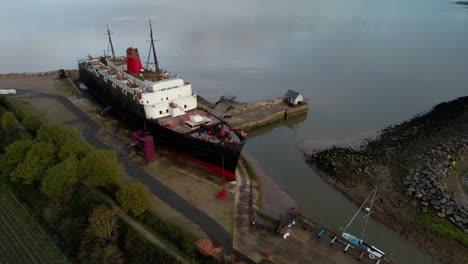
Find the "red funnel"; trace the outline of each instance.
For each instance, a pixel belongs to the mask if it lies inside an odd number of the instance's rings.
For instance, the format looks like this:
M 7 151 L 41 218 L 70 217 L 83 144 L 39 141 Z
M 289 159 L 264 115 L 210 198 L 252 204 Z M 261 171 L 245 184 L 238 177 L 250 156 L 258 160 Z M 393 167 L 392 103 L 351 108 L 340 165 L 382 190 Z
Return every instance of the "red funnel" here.
M 139 56 L 138 49 L 130 47 L 127 50 L 127 71 L 131 73 L 140 73 L 140 71 L 143 67 Z

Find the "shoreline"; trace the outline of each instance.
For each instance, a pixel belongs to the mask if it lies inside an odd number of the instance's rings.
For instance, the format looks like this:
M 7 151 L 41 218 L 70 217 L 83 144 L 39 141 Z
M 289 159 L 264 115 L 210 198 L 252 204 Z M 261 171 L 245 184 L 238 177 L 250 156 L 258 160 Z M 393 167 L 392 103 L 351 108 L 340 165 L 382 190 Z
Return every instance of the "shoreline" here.
M 463 157 L 468 151 L 468 97 L 463 97 L 435 106 L 432 111 L 397 125 L 387 127 L 376 137 L 357 149 L 345 147 L 335 147 L 310 153 L 304 152 L 307 163 L 318 171 L 319 176 L 338 190 L 355 203 L 359 205 L 374 185 L 379 187 L 379 207 L 375 209 L 373 216 L 386 226 L 398 233 L 405 239 L 415 244 L 439 260 L 446 263 L 468 263 L 467 247 L 465 243 L 468 239 L 468 209 L 447 187 L 448 178 L 458 167 L 453 168 L 447 159 L 448 154 L 457 159 L 459 169 L 466 161 Z M 434 229 L 435 223 L 440 224 L 440 230 Z M 453 231 L 453 237 L 449 236 L 446 230 Z
M 286 213 L 291 208 L 298 208 L 298 204 L 277 182 L 269 175 L 265 171 L 252 154 L 245 151 L 241 154 L 245 160 L 253 171 L 253 182 L 259 185 L 260 190 L 256 189 L 260 200 L 256 199 L 255 201 L 257 206 L 256 210 L 261 213 L 272 217 L 279 220 L 281 214 Z

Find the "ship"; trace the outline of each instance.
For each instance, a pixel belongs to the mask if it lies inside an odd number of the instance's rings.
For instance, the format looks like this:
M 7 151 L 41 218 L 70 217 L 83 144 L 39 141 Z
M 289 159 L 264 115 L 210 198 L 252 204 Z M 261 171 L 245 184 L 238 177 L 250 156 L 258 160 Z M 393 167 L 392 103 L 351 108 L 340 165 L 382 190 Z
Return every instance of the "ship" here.
M 197 95 L 193 92 L 191 83 L 174 74 L 159 68 L 154 42 L 152 29 L 150 20 L 150 49 L 148 54 L 152 53 L 154 62 L 149 66 L 150 54 L 147 61 L 146 68 L 142 65 L 138 49 L 130 47 L 126 51 L 126 56 L 116 56 L 114 50 L 109 27 L 107 27 L 109 46 L 113 54 L 106 53 L 98 58 L 90 57 L 78 61 L 80 80 L 87 88 L 92 97 L 106 109 L 108 109 L 123 122 L 136 129 L 142 129 L 153 136 L 155 144 L 166 146 L 182 156 L 193 160 L 213 170 L 223 176 L 225 181 L 233 181 L 237 178 L 235 173 L 242 149 L 245 143 L 245 134 L 234 130 L 225 122 L 216 116 L 198 106 Z

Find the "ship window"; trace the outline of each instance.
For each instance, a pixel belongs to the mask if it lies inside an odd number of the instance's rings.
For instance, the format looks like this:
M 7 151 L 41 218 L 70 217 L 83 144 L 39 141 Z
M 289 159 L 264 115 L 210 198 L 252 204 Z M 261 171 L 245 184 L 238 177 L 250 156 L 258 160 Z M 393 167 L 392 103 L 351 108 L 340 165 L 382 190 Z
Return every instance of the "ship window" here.
M 184 104 L 184 108 L 187 108 L 186 104 L 185 106 Z
M 161 98 L 161 101 L 163 101 L 163 98 Z
M 178 96 L 180 97 L 180 93 Z
M 149 101 L 146 102 L 149 103 Z
M 159 111 L 160 116 L 162 113 L 162 111 Z
M 166 113 L 170 112 L 168 111 L 170 110 L 166 109 Z
M 168 97 L 166 97 L 166 100 L 168 100 Z

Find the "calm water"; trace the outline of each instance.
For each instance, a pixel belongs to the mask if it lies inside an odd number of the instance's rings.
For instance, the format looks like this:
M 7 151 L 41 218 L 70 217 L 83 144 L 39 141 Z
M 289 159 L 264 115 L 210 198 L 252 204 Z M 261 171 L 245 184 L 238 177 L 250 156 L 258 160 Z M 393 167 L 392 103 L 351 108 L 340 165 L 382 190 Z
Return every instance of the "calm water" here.
M 148 18 L 152 18 L 156 36 L 161 39 L 157 44 L 161 66 L 179 74 L 192 82 L 197 92 L 213 101 L 221 95 L 237 95 L 238 99 L 246 101 L 283 95 L 290 88 L 301 91 L 309 101 L 311 108 L 307 120 L 297 128 L 280 127 L 248 141 L 246 148 L 264 168 L 298 203 L 305 212 L 319 222 L 336 229 L 346 224 L 356 207 L 319 178 L 305 163 L 300 150 L 363 138 L 383 127 L 426 111 L 435 103 L 466 95 L 468 91 L 468 9 L 443 0 L 311 0 L 289 1 L 265 0 L 253 1 L 239 0 L 228 3 L 212 0 L 188 1 L 99 1 L 81 0 L 67 5 L 58 0 L 43 1 L 15 1 L 2 5 L 0 12 L 0 72 L 44 71 L 60 68 L 76 68 L 76 60 L 89 54 L 100 55 L 106 47 L 105 24 L 110 24 L 117 53 L 122 54 L 128 46 L 138 47 L 143 60 L 147 58 Z M 402 263 L 430 263 L 431 259 L 378 223 L 372 222 L 369 231 L 369 239 L 381 249 L 394 255 Z

